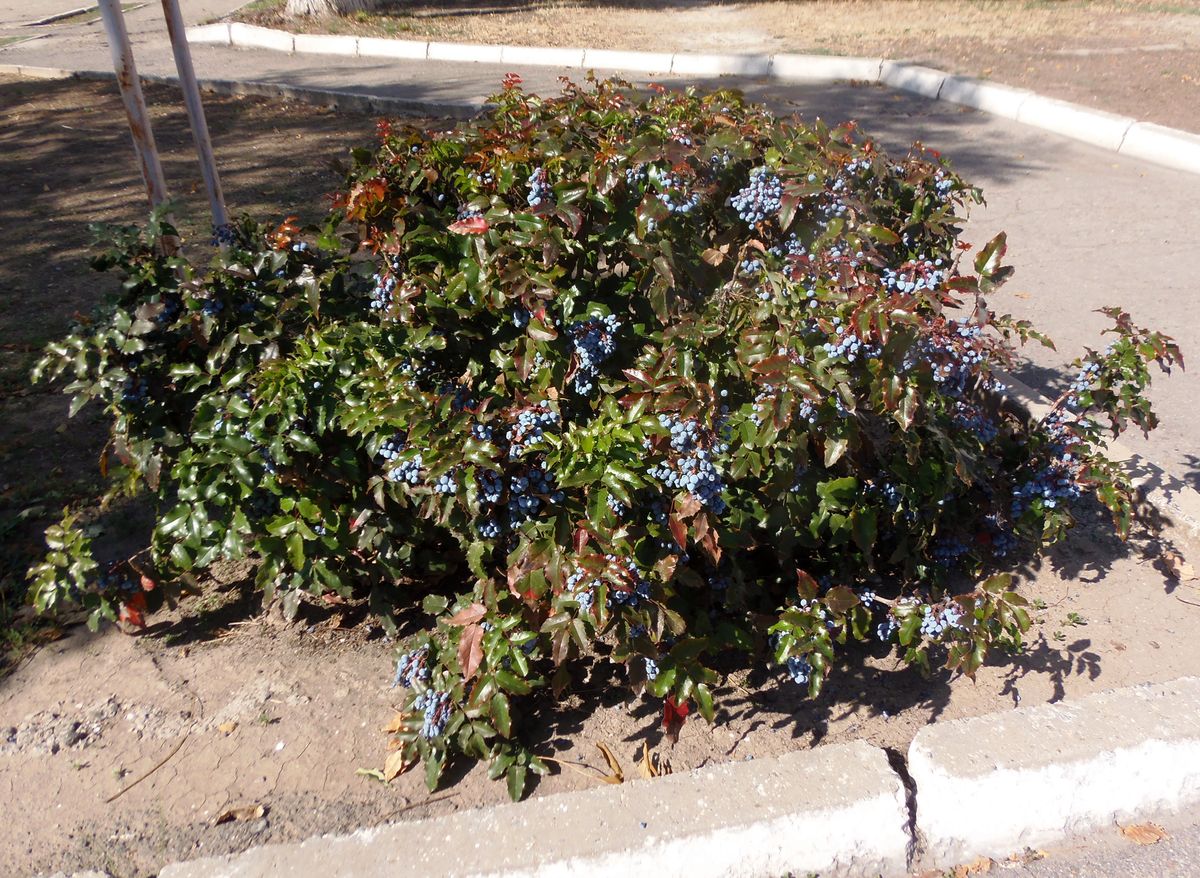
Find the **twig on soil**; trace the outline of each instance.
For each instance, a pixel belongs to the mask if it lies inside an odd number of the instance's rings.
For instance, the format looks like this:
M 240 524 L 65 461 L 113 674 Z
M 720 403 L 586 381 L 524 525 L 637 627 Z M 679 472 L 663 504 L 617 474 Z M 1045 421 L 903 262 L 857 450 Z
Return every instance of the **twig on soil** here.
M 548 756 L 539 756 L 540 759 L 566 767 L 577 773 L 594 780 L 604 781 L 608 776 L 594 767 L 585 763 L 559 759 Z
M 457 797 L 459 793 L 450 793 L 439 797 L 425 801 L 420 801 L 409 803 L 390 813 L 384 820 L 390 821 L 395 816 L 424 805 L 430 805 L 442 802 Z
M 185 734 L 167 756 L 148 771 L 107 799 L 105 800 L 105 804 L 110 804 L 130 790 L 152 775 L 161 768 L 177 754 L 190 735 L 190 732 Z

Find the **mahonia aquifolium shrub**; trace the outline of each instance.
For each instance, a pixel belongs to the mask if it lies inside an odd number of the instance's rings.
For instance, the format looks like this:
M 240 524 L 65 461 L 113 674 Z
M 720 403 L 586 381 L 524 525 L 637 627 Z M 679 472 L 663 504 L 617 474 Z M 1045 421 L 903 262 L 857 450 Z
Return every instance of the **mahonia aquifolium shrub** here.
M 758 657 L 817 695 L 840 646 L 851 639 L 886 641 L 909 663 L 973 673 L 993 645 L 1016 647 L 1030 620 L 1002 567 L 1065 536 L 1074 498 L 1093 490 L 1127 532 L 1132 494 L 1123 473 L 1099 454 L 1104 433 L 1156 425 L 1144 395 L 1151 360 L 1167 369 L 1181 358 L 1168 337 L 1138 328 L 1114 308 L 1114 342 L 1080 359 L 1078 379 L 1041 421 L 1003 404 L 998 369 L 1010 363 L 1012 340 L 1043 339 L 1030 324 L 994 314 L 983 299 L 1005 279 L 1002 236 L 981 249 L 964 269 L 959 218 L 981 195 L 923 149 L 897 161 L 845 128 L 778 120 L 730 92 L 634 95 L 623 82 L 601 82 L 541 100 L 510 81 L 485 116 L 444 133 L 382 123 L 379 149 L 359 152 L 347 189 L 322 229 L 243 225 L 207 273 L 161 251 L 164 228 L 122 229 L 97 264 L 127 277 L 115 303 L 48 350 L 37 377 L 70 374 L 75 408 L 94 398 L 111 413 L 115 492 L 151 491 L 161 508 L 151 547 L 160 579 L 182 578 L 221 559 L 255 557 L 259 586 L 293 612 L 302 594 L 366 592 L 387 625 L 395 608 L 421 604 L 430 623 L 402 648 L 394 681 L 407 689 L 397 735 L 404 764 L 423 762 L 432 788 L 453 753 L 480 759 L 520 797 L 528 771 L 546 768 L 520 741 L 520 716 L 536 689 L 568 690 L 570 660 L 603 641 L 632 686 L 662 699 L 669 731 L 693 708 L 712 721 L 717 658 L 727 652 Z M 31 572 L 33 601 L 43 610 L 74 601 L 109 619 L 128 606 L 130 579 L 101 578 L 71 517 L 48 533 L 51 554 Z

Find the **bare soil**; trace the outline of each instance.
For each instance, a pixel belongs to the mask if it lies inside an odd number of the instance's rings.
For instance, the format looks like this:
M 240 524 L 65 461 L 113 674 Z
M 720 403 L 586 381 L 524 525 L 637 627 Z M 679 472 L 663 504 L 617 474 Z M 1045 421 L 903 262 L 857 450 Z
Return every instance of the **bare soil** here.
M 595 47 L 680 52 L 794 52 L 881 57 L 909 61 L 1031 89 L 1044 94 L 1191 131 L 1200 131 L 1200 2 L 1196 0 L 984 0 L 760 0 L 756 2 L 703 2 L 699 0 L 525 0 L 509 3 L 469 0 L 398 0 L 384 3 L 379 13 L 346 18 L 288 20 L 282 14 L 282 2 L 264 0 L 242 10 L 242 20 L 307 32 L 329 32 L 495 44 Z
M 383 729 L 400 697 L 389 688 L 395 647 L 357 604 L 307 605 L 293 624 L 264 608 L 247 583 L 245 567 L 229 566 L 174 611 L 151 617 L 151 628 L 134 637 L 112 628 L 93 636 L 72 620 L 43 634 L 50 641 L 0 680 L 0 795 L 6 806 L 0 853 L 5 875 L 97 868 L 117 877 L 152 875 L 166 862 L 503 802 L 507 792 L 477 767 L 453 766 L 441 790 L 430 796 L 418 771 L 385 785 L 358 770 L 380 768 L 386 755 Z M 900 752 L 925 723 L 1074 697 L 1109 687 L 1177 678 L 1200 668 L 1200 589 L 1172 577 L 1164 559 L 1176 549 L 1142 531 L 1129 545 L 1114 541 L 1099 515 L 1085 509 L 1083 526 L 1037 570 L 1021 571 L 1021 588 L 1039 607 L 1026 650 L 1016 657 L 997 656 L 972 680 L 936 674 L 929 681 L 898 665 L 881 645 L 850 649 L 815 703 L 770 668 L 730 665 L 718 694 L 721 714 L 713 728 L 692 717 L 673 748 L 662 740 L 657 702 L 627 695 L 618 672 L 580 662 L 575 693 L 556 704 L 548 696 L 517 721 L 522 735 L 541 755 L 600 766 L 596 743 L 610 744 L 630 777 L 644 742 L 680 771 L 723 760 L 761 758 L 801 748 L 860 739 Z M 20 378 L 35 346 L 64 330 L 74 310 L 84 310 L 115 280 L 88 272 L 85 224 L 91 220 L 139 221 L 144 202 L 114 88 L 109 84 L 37 83 L 0 79 L 0 190 L 10 194 L 0 205 L 3 369 L 0 404 L 0 522 L 12 522 L 21 510 L 90 496 L 103 431 L 98 419 L 67 425 L 65 398 L 24 389 Z M 369 142 L 374 121 L 367 117 L 253 99 L 209 98 L 207 103 L 229 202 L 267 217 L 286 205 L 313 219 L 340 178 L 328 166 L 350 146 Z M 183 115 L 169 88 L 148 90 L 171 187 L 185 197 L 178 215 L 198 251 L 206 223 Z M 4 547 L 8 588 L 36 547 L 36 513 L 11 525 Z M 555 794 L 597 783 L 587 772 L 564 770 L 534 784 L 532 795 Z M 227 810 L 262 805 L 229 821 L 218 821 Z

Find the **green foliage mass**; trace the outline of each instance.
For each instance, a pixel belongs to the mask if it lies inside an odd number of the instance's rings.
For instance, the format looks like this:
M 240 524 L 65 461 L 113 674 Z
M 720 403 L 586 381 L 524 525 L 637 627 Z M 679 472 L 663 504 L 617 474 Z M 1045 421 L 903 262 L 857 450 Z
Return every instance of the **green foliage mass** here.
M 1167 337 L 1140 329 L 1115 310 L 1115 343 L 1080 360 L 1080 378 L 1044 420 L 1005 404 L 1001 376 L 1015 339 L 1043 338 L 1028 324 L 993 313 L 983 299 L 1005 279 L 1003 236 L 983 247 L 968 266 L 958 236 L 965 206 L 980 199 L 938 156 L 918 150 L 896 161 L 853 130 L 777 119 L 728 92 L 637 95 L 615 81 L 537 99 L 510 82 L 485 116 L 446 132 L 383 124 L 378 149 L 358 152 L 347 190 L 320 229 L 262 228 L 247 220 L 206 272 L 164 251 L 164 228 L 122 229 L 97 264 L 126 278 L 118 297 L 70 337 L 49 347 L 37 377 L 68 374 L 75 408 L 93 399 L 111 413 L 114 491 L 152 493 L 160 509 L 152 542 L 161 576 L 178 578 L 227 558 L 256 558 L 258 586 L 293 611 L 303 595 L 367 593 L 386 625 L 398 607 L 422 606 L 428 623 L 402 654 L 396 678 L 408 688 L 397 733 L 404 763 L 423 761 L 432 787 L 452 753 L 481 759 L 520 796 L 527 771 L 545 767 L 521 742 L 521 718 L 536 690 L 571 688 L 570 660 L 602 643 L 631 686 L 665 699 L 674 717 L 690 704 L 711 721 L 721 656 L 771 662 L 815 695 L 847 640 L 882 639 L 907 662 L 973 673 L 993 645 L 1017 645 L 1029 619 L 1003 568 L 1016 553 L 1035 551 L 1064 537 L 1074 497 L 1094 489 L 1124 533 L 1131 510 L 1129 483 L 1099 452 L 1104 432 L 1155 424 L 1143 394 L 1152 360 L 1167 368 L 1180 357 Z M 110 617 L 121 595 L 92 582 L 68 521 L 31 577 L 39 608 L 79 599 Z

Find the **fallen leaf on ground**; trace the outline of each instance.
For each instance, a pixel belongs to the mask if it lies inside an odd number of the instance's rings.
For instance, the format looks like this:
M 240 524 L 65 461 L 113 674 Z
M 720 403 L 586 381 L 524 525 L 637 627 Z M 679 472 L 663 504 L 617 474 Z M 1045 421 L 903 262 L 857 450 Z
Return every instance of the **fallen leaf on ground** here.
M 224 810 L 214 821 L 215 826 L 234 821 L 246 821 L 258 819 L 264 816 L 266 812 L 265 806 L 258 804 L 250 804 Z
M 641 776 L 648 779 L 672 773 L 670 763 L 657 754 L 652 755 L 647 742 L 643 741 L 643 754 L 638 766 Z
M 1197 578 L 1194 567 L 1176 552 L 1164 552 L 1161 556 L 1168 573 L 1172 578 L 1178 581 L 1191 581 Z
M 356 775 L 369 778 L 383 783 L 385 780 L 384 773 L 378 769 L 372 769 L 360 768 L 355 771 Z
M 383 728 L 383 732 L 390 734 L 400 731 L 406 719 L 406 714 L 402 712 L 397 712 L 389 723 Z
M 402 750 L 396 750 L 389 754 L 386 760 L 383 772 L 385 781 L 389 782 L 410 767 L 410 763 L 406 762 L 404 754 Z
M 615 784 L 619 784 L 624 782 L 624 776 L 623 771 L 619 762 L 608 746 L 602 742 L 597 742 L 596 745 L 603 754 L 612 774 L 603 775 L 603 779 L 606 783 Z
M 218 726 L 218 730 L 225 735 L 231 734 L 238 727 L 238 723 L 235 721 L 229 721 L 222 723 Z
M 1033 848 L 1026 847 L 1023 852 L 1011 854 L 1008 858 L 1008 862 L 1016 864 L 1026 864 L 1044 859 L 1048 856 L 1045 851 L 1032 849 Z
M 971 875 L 985 874 L 991 871 L 993 861 L 989 858 L 981 857 L 968 864 L 962 864 L 955 867 L 954 872 L 955 878 L 966 878 Z
M 1136 824 L 1120 827 L 1121 834 L 1138 845 L 1153 845 L 1169 837 L 1165 830 L 1156 824 L 1149 823 Z

